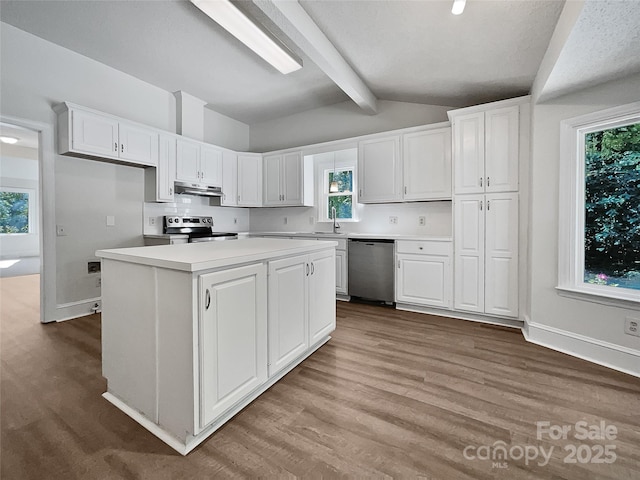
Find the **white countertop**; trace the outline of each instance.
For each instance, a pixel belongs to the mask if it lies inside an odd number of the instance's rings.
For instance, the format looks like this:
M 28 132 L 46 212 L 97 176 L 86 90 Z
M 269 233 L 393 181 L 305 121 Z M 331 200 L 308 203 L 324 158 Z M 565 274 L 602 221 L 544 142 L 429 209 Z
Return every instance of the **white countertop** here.
M 320 250 L 338 245 L 336 241 L 293 240 L 257 238 L 174 245 L 167 245 L 100 250 L 96 252 L 96 257 L 190 272 L 195 272 L 251 262 L 257 262 L 279 257 L 306 253 Z
M 430 241 L 451 242 L 452 238 L 448 237 L 413 235 L 378 233 L 336 233 L 336 234 L 329 232 L 325 233 L 311 232 L 249 232 L 249 235 L 280 236 L 303 237 L 312 237 L 320 239 L 325 238 L 333 238 L 337 239 L 341 238 L 346 239 L 350 238 L 359 239 L 379 239 L 402 240 Z

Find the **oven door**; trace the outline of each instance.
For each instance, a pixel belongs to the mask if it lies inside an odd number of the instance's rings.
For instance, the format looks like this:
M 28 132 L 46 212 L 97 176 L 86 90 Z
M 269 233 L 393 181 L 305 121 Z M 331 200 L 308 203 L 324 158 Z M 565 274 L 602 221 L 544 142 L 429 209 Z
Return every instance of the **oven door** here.
M 195 236 L 189 238 L 189 243 L 199 243 L 217 241 L 229 240 L 233 240 L 238 238 L 237 233 L 215 233 L 205 236 Z

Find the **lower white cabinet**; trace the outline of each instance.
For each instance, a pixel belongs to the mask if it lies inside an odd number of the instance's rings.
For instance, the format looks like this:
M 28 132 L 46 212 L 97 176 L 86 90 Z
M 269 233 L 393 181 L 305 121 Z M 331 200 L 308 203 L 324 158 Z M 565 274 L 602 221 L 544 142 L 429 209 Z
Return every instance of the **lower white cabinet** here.
M 335 329 L 335 266 L 334 249 L 278 260 L 269 262 L 268 298 L 269 326 L 269 376 L 276 374 L 304 352 Z
M 451 309 L 452 303 L 452 243 L 436 241 L 396 241 L 397 258 L 396 273 L 396 302 Z
M 518 234 L 519 230 L 518 217 L 518 193 L 503 193 L 480 195 L 457 195 L 454 202 L 454 222 L 455 256 L 454 260 L 455 278 L 454 296 L 456 310 L 484 313 L 506 317 L 518 317 Z

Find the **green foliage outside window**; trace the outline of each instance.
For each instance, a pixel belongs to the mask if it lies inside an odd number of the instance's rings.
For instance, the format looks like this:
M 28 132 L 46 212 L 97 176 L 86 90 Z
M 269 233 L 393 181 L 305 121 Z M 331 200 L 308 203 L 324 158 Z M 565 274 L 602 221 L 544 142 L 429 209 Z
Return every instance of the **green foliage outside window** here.
M 0 234 L 29 233 L 29 194 L 17 192 L 0 191 Z
M 332 207 L 336 209 L 336 219 L 351 219 L 353 216 L 352 193 L 353 187 L 353 170 L 345 170 L 343 171 L 329 172 L 328 177 L 328 186 L 335 180 L 338 185 L 338 192 L 334 193 L 329 193 L 328 198 L 328 217 L 331 218 Z
M 585 134 L 585 280 L 584 282 L 625 288 L 640 289 L 640 123 Z

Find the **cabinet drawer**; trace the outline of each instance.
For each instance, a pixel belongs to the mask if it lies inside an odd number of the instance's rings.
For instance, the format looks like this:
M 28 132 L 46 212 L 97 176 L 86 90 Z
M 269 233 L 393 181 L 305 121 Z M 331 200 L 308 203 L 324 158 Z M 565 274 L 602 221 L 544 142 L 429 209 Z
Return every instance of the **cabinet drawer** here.
M 447 256 L 452 255 L 452 243 L 448 241 L 445 242 L 441 241 L 434 241 L 426 240 L 422 241 L 412 240 L 398 240 L 396 243 L 396 252 L 399 253 L 418 254 L 439 255 Z

